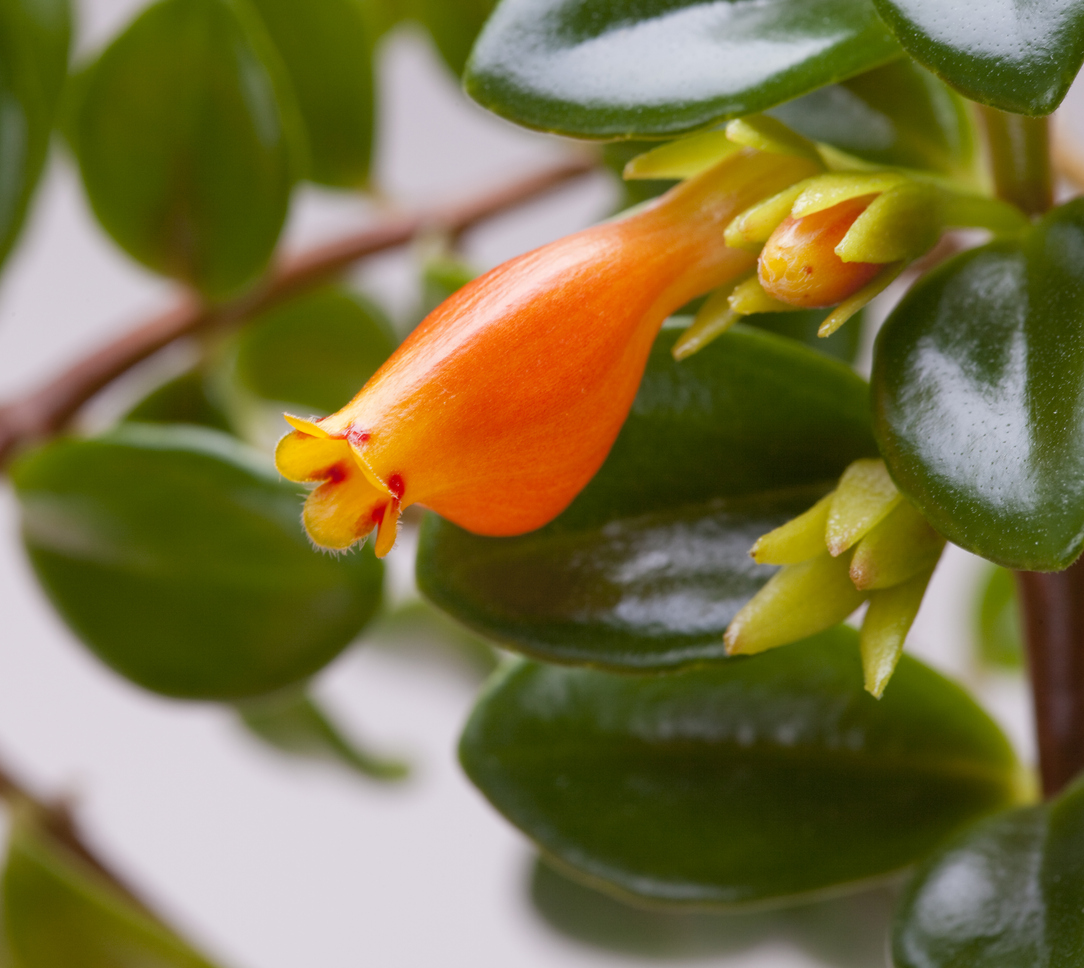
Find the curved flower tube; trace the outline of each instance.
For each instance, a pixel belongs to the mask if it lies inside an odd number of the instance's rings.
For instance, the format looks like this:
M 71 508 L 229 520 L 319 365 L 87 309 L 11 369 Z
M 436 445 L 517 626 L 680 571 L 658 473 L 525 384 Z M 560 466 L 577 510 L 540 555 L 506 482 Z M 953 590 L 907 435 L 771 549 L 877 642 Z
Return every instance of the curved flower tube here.
M 817 170 L 808 159 L 743 148 L 627 217 L 589 228 L 504 263 L 461 289 L 428 316 L 347 406 L 318 421 L 287 417 L 295 430 L 280 442 L 275 461 L 285 478 L 319 483 L 306 502 L 303 521 L 315 545 L 343 550 L 378 526 L 377 555 L 390 551 L 399 514 L 409 504 L 420 503 L 470 531 L 491 536 L 513 535 L 539 528 L 562 512 L 601 466 L 632 405 L 652 343 L 664 319 L 689 300 L 753 269 L 755 255 L 726 246 L 723 230 L 738 212 Z

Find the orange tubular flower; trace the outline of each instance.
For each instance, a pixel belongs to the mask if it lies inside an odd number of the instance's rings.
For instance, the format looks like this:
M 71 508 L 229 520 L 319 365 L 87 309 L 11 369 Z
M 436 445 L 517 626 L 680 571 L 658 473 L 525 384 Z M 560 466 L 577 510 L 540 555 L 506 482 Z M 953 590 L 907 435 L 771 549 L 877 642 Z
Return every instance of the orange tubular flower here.
M 567 506 L 601 466 L 633 402 L 653 340 L 664 319 L 688 300 L 753 269 L 755 256 L 725 245 L 723 230 L 738 212 L 817 170 L 806 159 L 742 149 L 628 217 L 592 227 L 504 263 L 461 289 L 426 318 L 349 404 L 328 418 L 309 420 L 287 417 L 295 430 L 280 441 L 275 460 L 282 475 L 295 481 L 320 482 L 307 501 L 302 519 L 315 545 L 344 550 L 378 526 L 377 555 L 390 551 L 401 509 L 420 502 L 471 532 L 497 536 L 520 534 L 547 524 Z

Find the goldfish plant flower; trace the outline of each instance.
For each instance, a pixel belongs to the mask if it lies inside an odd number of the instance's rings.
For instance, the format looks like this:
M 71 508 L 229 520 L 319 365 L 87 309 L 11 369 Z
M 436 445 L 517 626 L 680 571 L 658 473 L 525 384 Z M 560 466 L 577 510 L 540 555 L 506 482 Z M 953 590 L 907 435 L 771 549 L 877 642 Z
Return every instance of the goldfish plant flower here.
M 376 554 L 384 555 L 394 543 L 397 519 L 405 507 L 418 502 L 473 533 L 497 536 L 518 534 L 539 528 L 559 514 L 599 469 L 628 414 L 657 332 L 667 317 L 692 298 L 748 274 L 756 265 L 756 255 L 727 245 L 724 230 L 740 211 L 817 173 L 819 165 L 808 157 L 744 147 L 732 152 L 648 205 L 510 260 L 466 285 L 431 313 L 343 409 L 321 419 L 287 418 L 295 430 L 280 441 L 275 457 L 279 471 L 290 480 L 317 483 L 306 502 L 302 520 L 315 545 L 343 550 L 378 528 Z

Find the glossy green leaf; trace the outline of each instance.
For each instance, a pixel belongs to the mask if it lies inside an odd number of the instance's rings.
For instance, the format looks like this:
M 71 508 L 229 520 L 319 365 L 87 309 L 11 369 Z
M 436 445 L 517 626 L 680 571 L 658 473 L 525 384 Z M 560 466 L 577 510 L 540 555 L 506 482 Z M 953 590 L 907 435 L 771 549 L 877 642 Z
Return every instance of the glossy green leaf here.
M 864 693 L 856 632 L 842 626 L 798 644 L 716 666 L 664 676 L 638 677 L 520 662 L 497 674 L 475 708 L 459 746 L 465 771 L 498 810 L 566 868 L 623 893 L 660 902 L 733 905 L 785 899 L 886 875 L 919 859 L 963 823 L 1015 800 L 1017 765 L 1002 733 L 962 689 L 905 655 L 883 700 Z
M 747 553 L 757 537 L 813 504 L 852 460 L 875 452 L 868 428 L 866 385 L 845 366 L 787 340 L 740 326 L 681 364 L 669 355 L 677 331 L 663 330 L 652 353 L 634 407 L 603 468 L 566 511 L 544 529 L 515 538 L 480 538 L 430 514 L 423 526 L 417 565 L 418 586 L 434 603 L 487 638 L 547 660 L 643 670 L 668 668 L 725 656 L 722 635 L 730 619 L 774 571 L 754 564 Z
M 0 0 L 0 156 L 3 160 L 0 181 L 0 263 L 15 244 L 47 155 L 57 97 L 66 75 L 71 28 L 70 9 L 66 0 Z
M 276 749 L 293 755 L 326 760 L 344 765 L 367 778 L 382 780 L 400 780 L 409 774 L 407 763 L 382 757 L 361 748 L 356 741 L 346 738 L 319 705 L 309 696 L 287 692 L 244 703 L 237 708 L 243 723 L 251 732 Z
M 125 415 L 126 420 L 147 423 L 183 423 L 194 424 L 228 432 L 231 428 L 227 417 L 208 392 L 206 375 L 198 369 L 194 369 L 171 380 L 154 391 L 142 400 Z
M 253 0 L 288 71 L 308 137 L 309 159 L 308 175 L 314 181 L 333 186 L 355 188 L 363 186 L 368 178 L 374 119 L 374 82 L 371 56 L 373 40 L 361 0 Z
M 259 456 L 228 436 L 198 426 L 125 424 L 94 440 L 60 440 L 22 459 L 11 470 L 22 509 L 23 533 L 31 562 L 48 595 L 76 634 L 104 661 L 137 684 L 164 694 L 189 698 L 234 699 L 264 694 L 307 678 L 338 655 L 372 617 L 381 599 L 382 566 L 366 551 L 337 558 L 312 550 L 300 525 L 301 496 L 295 486 L 281 481 Z
M 1077 557 L 1084 542 L 1084 397 L 1078 392 L 1084 377 L 1084 201 L 1075 200 L 1053 211 L 1024 236 L 1002 240 L 955 257 L 915 285 L 888 319 L 877 340 L 872 379 L 876 434 L 894 481 L 942 535 L 964 548 L 1012 569 L 1061 570 Z
M 1063 99 L 1084 60 L 1084 6 L 1077 0 L 1029 0 L 1028 4 L 1009 0 L 993 0 L 979 6 L 946 0 L 873 0 L 879 13 L 911 56 L 947 81 L 968 98 L 1015 114 L 1044 115 L 1053 111 Z
M 889 61 L 900 49 L 867 0 L 763 0 L 620 0 L 602 5 L 592 0 L 502 0 L 479 38 L 469 61 L 465 80 L 468 93 L 490 110 L 526 126 L 589 137 L 665 136 L 691 130 L 717 120 L 761 111 Z
M 406 0 L 409 10 L 427 29 L 446 64 L 457 77 L 462 73 L 475 40 L 498 0 Z
M 993 667 L 1014 670 L 1020 669 L 1023 664 L 1023 649 L 1021 621 L 1013 576 L 1009 570 L 991 565 L 985 573 L 981 586 L 976 619 L 976 629 L 979 655 L 983 662 Z
M 901 901 L 894 932 L 893 953 L 896 968 L 1076 968 L 1084 959 L 1084 788 L 1079 783 L 1051 802 L 987 819 L 948 844 L 921 867 Z
M 142 13 L 100 56 L 77 99 L 74 138 L 87 195 L 101 224 L 130 255 L 152 269 L 188 282 L 212 297 L 222 297 L 250 283 L 266 266 L 282 227 L 298 165 L 301 125 L 276 52 L 256 15 L 243 0 L 160 0 Z
M 907 58 L 901 58 L 836 85 L 828 86 L 771 110 L 770 114 L 813 141 L 825 142 L 858 157 L 880 164 L 932 170 L 966 178 L 974 177 L 977 155 L 977 139 L 973 117 L 964 100 L 934 76 Z
M 214 968 L 211 963 L 122 893 L 86 862 L 51 837 L 31 818 L 17 812 L 10 839 L 7 863 L 2 882 L 4 925 L 18 968 Z
M 235 377 L 244 389 L 263 399 L 299 406 L 325 415 L 347 404 L 395 348 L 390 324 L 375 305 L 358 295 L 336 287 L 327 287 L 277 306 L 250 321 L 239 336 L 236 348 Z

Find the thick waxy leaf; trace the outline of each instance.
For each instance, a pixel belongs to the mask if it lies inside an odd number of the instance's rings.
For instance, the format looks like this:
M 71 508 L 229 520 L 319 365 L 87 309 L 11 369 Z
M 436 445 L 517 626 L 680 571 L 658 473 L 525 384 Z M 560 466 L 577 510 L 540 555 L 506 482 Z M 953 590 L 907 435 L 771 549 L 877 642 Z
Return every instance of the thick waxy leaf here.
M 486 637 L 549 660 L 635 669 L 659 669 L 724 656 L 722 634 L 731 618 L 774 571 L 754 564 L 747 553 L 758 536 L 815 503 L 852 459 L 874 452 L 867 422 L 866 386 L 847 368 L 786 339 L 739 326 L 685 362 L 675 363 L 669 353 L 678 333 L 665 329 L 656 343 L 632 412 L 601 471 L 565 512 L 546 528 L 515 538 L 480 538 L 430 514 L 423 527 L 417 567 L 419 586 L 436 604 Z
M 1025 4 L 1014 0 L 996 0 L 978 5 L 940 0 L 872 0 L 909 54 L 971 99 L 1015 114 L 1044 115 L 1053 111 L 1065 96 L 1084 59 L 1084 7 L 1076 0 L 1034 0 Z
M 385 781 L 403 779 L 410 770 L 405 763 L 380 757 L 359 747 L 357 743 L 345 737 L 318 704 L 309 696 L 287 692 L 248 702 L 238 707 L 241 720 L 250 731 L 276 749 L 297 756 L 326 760 L 342 764 L 366 777 Z
M 90 203 L 103 226 L 128 253 L 153 270 L 180 278 L 216 298 L 250 283 L 266 266 L 283 223 L 297 167 L 296 147 L 302 137 L 291 93 L 280 76 L 278 56 L 254 12 L 241 0 L 161 0 L 142 13 L 106 50 L 86 78 L 77 99 L 73 138 Z
M 57 98 L 66 74 L 71 27 L 70 10 L 66 0 L 0 0 L 0 104 L 0 156 L 3 160 L 3 172 L 0 178 L 0 262 L 4 259 L 14 244 L 23 223 L 29 202 L 45 162 Z
M 894 932 L 893 953 L 896 968 L 1073 968 L 1084 960 L 1084 788 L 1078 783 L 1054 801 L 990 818 L 955 839 L 922 865 L 901 901 Z
M 389 323 L 375 306 L 356 294 L 330 286 L 276 307 L 248 323 L 238 339 L 235 374 L 241 386 L 262 399 L 296 405 L 321 414 L 333 413 L 349 401 L 396 347 Z
M 570 134 L 600 137 L 662 136 L 689 130 L 716 120 L 758 112 L 883 63 L 898 55 L 898 46 L 867 0 L 675 0 L 618 0 L 601 6 L 592 0 L 503 0 L 483 30 L 466 70 L 467 91 L 484 106 L 523 125 Z
M 112 885 L 97 870 L 54 839 L 29 817 L 17 815 L 10 839 L 8 859 L 2 882 L 4 927 L 18 968 L 213 968 L 212 964 Z
M 23 510 L 24 539 L 34 567 L 49 596 L 77 635 L 104 661 L 136 683 L 163 694 L 192 698 L 229 699 L 264 694 L 304 679 L 335 657 L 372 617 L 380 602 L 382 567 L 368 552 L 336 558 L 312 550 L 299 523 L 301 496 L 231 437 L 198 427 L 127 424 L 96 440 L 62 440 L 26 457 L 13 468 L 12 475 Z
M 1023 237 L 997 242 L 958 256 L 918 282 L 892 314 L 877 340 L 872 381 L 876 432 L 887 464 L 898 486 L 942 535 L 969 550 L 1013 569 L 1062 570 L 1078 556 L 1084 541 L 1084 397 L 1078 391 L 1084 379 L 1084 201 L 1076 200 L 1052 212 Z
M 367 182 L 373 133 L 374 109 L 374 83 L 371 59 L 373 41 L 361 0 L 253 0 L 288 70 L 308 137 L 310 179 L 320 183 L 343 187 L 358 187 Z
M 961 689 L 911 658 L 904 657 L 883 700 L 864 694 L 856 632 L 840 627 L 798 644 L 722 665 L 656 677 L 633 677 L 520 662 L 499 672 L 474 710 L 460 743 L 460 757 L 469 776 L 501 812 L 567 868 L 633 896 L 678 903 L 733 905 L 785 898 L 887 874 L 920 858 L 962 823 L 1014 800 L 1016 765 L 1010 747 L 995 725 Z
M 939 80 L 907 58 L 902 58 L 833 86 L 825 87 L 773 109 L 769 113 L 810 139 L 829 144 L 874 163 L 940 171 L 954 176 L 973 177 L 976 160 L 976 138 L 973 120 L 965 102 Z

